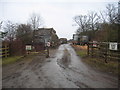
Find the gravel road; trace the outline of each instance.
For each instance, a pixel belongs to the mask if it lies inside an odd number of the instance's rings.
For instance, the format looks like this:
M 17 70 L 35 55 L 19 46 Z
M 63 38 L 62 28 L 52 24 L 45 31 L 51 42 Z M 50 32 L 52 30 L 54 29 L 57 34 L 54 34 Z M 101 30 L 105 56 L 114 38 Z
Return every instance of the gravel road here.
M 2 80 L 3 88 L 117 88 L 118 86 L 118 78 L 116 77 L 114 77 L 96 70 L 92 69 L 92 67 L 88 66 L 81 61 L 81 60 L 76 54 L 73 48 L 68 44 L 62 44 L 64 45 L 60 45 L 59 48 L 52 50 L 50 50 L 50 56 L 49 58 L 45 58 L 45 55 L 41 55 L 39 54 L 33 57 L 34 56 L 30 56 L 20 61 L 13 64 L 7 65 L 8 66 L 3 66 L 3 71 L 2 76 L 3 74 Z

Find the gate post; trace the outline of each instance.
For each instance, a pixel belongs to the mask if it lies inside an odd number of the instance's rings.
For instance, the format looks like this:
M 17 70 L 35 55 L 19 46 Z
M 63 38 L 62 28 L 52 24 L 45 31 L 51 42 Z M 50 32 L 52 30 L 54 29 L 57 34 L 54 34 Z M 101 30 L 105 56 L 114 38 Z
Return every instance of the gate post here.
M 87 45 L 87 54 L 89 57 L 89 42 Z

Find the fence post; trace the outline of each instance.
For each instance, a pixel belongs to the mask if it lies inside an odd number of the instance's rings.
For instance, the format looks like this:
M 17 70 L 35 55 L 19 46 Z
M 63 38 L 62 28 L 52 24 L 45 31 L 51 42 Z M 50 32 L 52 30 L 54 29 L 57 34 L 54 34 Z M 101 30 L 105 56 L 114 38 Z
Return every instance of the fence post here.
M 99 41 L 98 53 L 98 57 L 100 58 L 101 50 L 101 43 Z
M 8 57 L 9 55 L 9 44 L 5 43 L 4 43 L 1 48 L 1 52 L 2 50 L 1 55 L 3 57 Z
M 106 43 L 106 47 L 105 54 L 106 52 L 105 57 L 105 63 L 107 63 L 107 59 L 108 51 L 108 45 L 107 44 L 109 43 Z
M 91 48 L 91 54 L 93 58 L 93 42 Z
M 89 42 L 87 45 L 87 54 L 89 57 Z

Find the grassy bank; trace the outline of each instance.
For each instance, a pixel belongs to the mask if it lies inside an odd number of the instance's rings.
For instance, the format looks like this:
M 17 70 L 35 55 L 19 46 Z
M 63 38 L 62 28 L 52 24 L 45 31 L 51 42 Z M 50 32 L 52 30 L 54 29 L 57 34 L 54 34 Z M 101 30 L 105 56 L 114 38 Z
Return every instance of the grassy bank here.
M 102 58 L 94 58 L 87 56 L 87 49 L 82 49 L 79 45 L 79 47 L 75 45 L 72 45 L 72 46 L 75 50 L 77 54 L 77 55 L 81 57 L 83 62 L 84 62 L 92 67 L 104 72 L 112 73 L 113 75 L 117 75 L 118 73 L 118 62 L 116 61 L 111 61 L 113 60 L 110 61 L 109 59 L 108 63 L 105 63 L 104 59 Z

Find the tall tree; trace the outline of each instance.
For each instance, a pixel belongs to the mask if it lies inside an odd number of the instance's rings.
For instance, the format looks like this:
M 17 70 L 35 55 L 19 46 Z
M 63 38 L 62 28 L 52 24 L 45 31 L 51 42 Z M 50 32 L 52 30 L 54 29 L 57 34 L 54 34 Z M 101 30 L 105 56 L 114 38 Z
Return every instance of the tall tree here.
M 38 27 L 42 26 L 44 22 L 43 21 L 42 17 L 38 14 L 34 13 L 32 13 L 28 21 L 29 24 L 31 24 L 33 30 L 38 29 Z
M 88 17 L 85 15 L 78 15 L 80 16 L 75 16 L 74 19 L 75 23 L 79 26 L 78 31 L 79 32 L 83 32 L 87 31 L 88 21 Z
M 19 25 L 18 25 L 16 34 L 16 38 L 21 40 L 24 44 L 28 44 L 32 42 L 32 30 L 31 25 L 21 24 Z
M 106 11 L 100 11 L 100 19 L 101 23 L 107 23 L 107 16 Z
M 100 17 L 96 12 L 91 12 L 89 13 L 88 14 L 89 20 L 88 21 L 89 25 L 89 29 L 93 31 L 94 33 L 94 31 L 99 29 L 99 25 Z
M 101 37 L 104 39 L 101 39 L 107 42 L 108 41 L 112 41 L 116 42 L 118 37 L 118 33 L 119 19 L 119 13 L 117 12 L 118 8 L 114 6 L 116 5 L 113 4 L 109 4 L 106 6 L 106 10 L 102 12 L 100 12 L 102 21 L 101 25 L 101 29 L 100 33 L 101 31 Z M 99 40 L 100 36 L 99 38 L 97 37 Z M 97 36 L 99 35 L 95 35 Z
M 12 21 L 7 21 L 5 26 L 4 29 L 7 34 L 6 37 L 9 41 L 13 41 L 14 38 L 15 40 L 16 30 L 16 25 L 11 22 Z
M 118 16 L 118 11 L 117 6 L 116 8 L 114 4 L 108 4 L 106 7 L 107 10 L 106 10 L 108 18 L 108 21 L 112 24 L 114 24 L 115 23 Z

